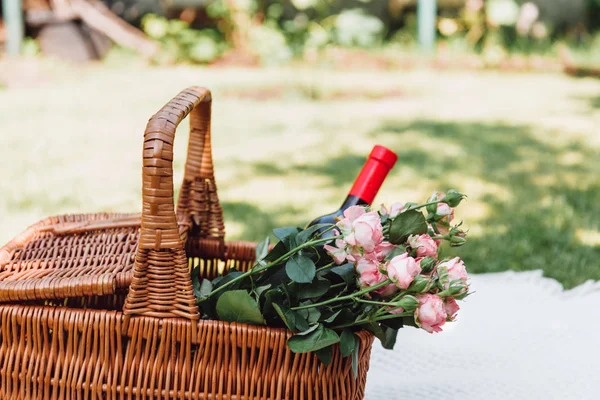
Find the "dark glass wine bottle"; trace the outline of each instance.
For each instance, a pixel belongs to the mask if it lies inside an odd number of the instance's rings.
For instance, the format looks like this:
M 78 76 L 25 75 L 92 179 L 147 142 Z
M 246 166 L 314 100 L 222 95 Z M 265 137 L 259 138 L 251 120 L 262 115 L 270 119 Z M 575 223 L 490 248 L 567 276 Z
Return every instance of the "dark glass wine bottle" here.
M 387 175 L 394 165 L 397 160 L 397 155 L 392 151 L 380 145 L 376 145 L 372 150 L 360 173 L 356 179 L 346 198 L 340 208 L 332 213 L 319 217 L 310 222 L 307 226 L 326 223 L 330 224 L 337 223 L 336 218 L 342 215 L 345 210 L 352 206 L 359 205 L 370 205 L 374 199 Z M 330 232 L 327 232 L 324 237 L 331 236 Z

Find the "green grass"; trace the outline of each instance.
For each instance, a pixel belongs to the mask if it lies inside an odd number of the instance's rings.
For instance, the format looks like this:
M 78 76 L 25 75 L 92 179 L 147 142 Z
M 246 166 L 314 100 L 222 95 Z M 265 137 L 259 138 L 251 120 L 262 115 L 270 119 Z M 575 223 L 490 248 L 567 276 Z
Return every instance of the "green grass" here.
M 458 250 L 472 272 L 540 269 L 570 288 L 589 279 L 600 279 L 600 99 L 600 81 L 573 78 L 552 74 L 503 74 L 491 72 L 381 71 L 348 72 L 294 69 L 257 70 L 207 69 L 189 67 L 149 68 L 136 65 L 127 68 L 107 67 L 75 72 L 36 88 L 0 91 L 0 136 L 3 149 L 0 159 L 0 242 L 5 242 L 35 221 L 52 214 L 100 211 L 140 211 L 141 140 L 146 120 L 180 89 L 193 84 L 207 85 L 214 93 L 213 144 L 217 178 L 229 239 L 261 240 L 275 226 L 304 223 L 338 207 L 373 144 L 379 143 L 395 149 L 401 158 L 376 199 L 376 203 L 425 200 L 433 190 L 455 188 L 470 195 L 456 212 L 470 231 L 470 242 Z M 178 131 L 175 184 L 181 181 L 187 125 Z

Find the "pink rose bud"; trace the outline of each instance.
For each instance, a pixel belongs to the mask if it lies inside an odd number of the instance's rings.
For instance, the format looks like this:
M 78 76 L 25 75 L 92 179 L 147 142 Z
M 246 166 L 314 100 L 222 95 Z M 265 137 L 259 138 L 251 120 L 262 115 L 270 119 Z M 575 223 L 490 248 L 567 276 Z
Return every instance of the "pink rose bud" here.
M 382 203 L 380 211 L 381 215 L 386 215 L 390 217 L 390 218 L 394 218 L 404 209 L 405 205 L 401 203 L 397 202 L 396 202 L 391 205 L 389 211 L 388 208 L 383 204 Z
M 449 321 L 453 321 L 456 317 L 456 315 L 460 308 L 455 299 L 450 297 L 445 299 L 445 309 L 447 316 L 447 320 Z
M 419 306 L 416 311 L 415 314 L 418 324 L 425 330 L 430 333 L 438 332 L 442 331 L 441 327 L 446 323 L 447 315 L 444 302 L 440 297 L 432 294 L 425 294 L 417 297 L 419 301 Z
M 397 202 L 396 202 L 392 204 L 390 208 L 390 215 L 389 213 L 390 218 L 395 218 L 404 208 L 404 204 Z
M 395 302 L 395 306 L 401 307 L 407 311 L 411 311 L 416 309 L 419 305 L 419 300 L 415 297 L 411 295 L 407 295 L 402 297 L 399 301 Z
M 448 204 L 444 203 L 438 203 L 437 206 L 436 214 L 439 216 L 447 216 L 453 214 L 453 210 Z
M 466 196 L 463 194 L 455 190 L 449 190 L 442 199 L 443 199 L 443 202 L 447 204 L 451 207 L 457 207 L 460 203 Z
M 395 257 L 389 262 L 387 269 L 388 277 L 401 289 L 407 289 L 413 281 L 415 276 L 421 272 L 421 268 L 414 258 L 408 256 L 408 253 L 404 253 Z
M 434 240 L 427 234 L 420 235 L 413 235 L 409 236 L 408 241 L 410 247 L 416 250 L 417 257 L 430 257 L 437 258 L 438 247 Z
M 444 262 L 439 265 L 440 267 L 444 267 L 447 269 L 449 282 L 460 279 L 465 283 L 467 283 L 468 276 L 467 273 L 466 268 L 463 261 L 458 257 L 452 259 Z
M 421 273 L 424 274 L 430 274 L 434 271 L 436 263 L 435 259 L 431 257 L 426 257 L 422 258 L 417 258 L 416 260 L 419 264 L 422 270 Z
M 433 282 L 429 277 L 421 275 L 416 275 L 412 283 L 409 287 L 410 291 L 416 293 L 424 293 L 429 291 L 433 285 Z
M 435 225 L 437 229 L 440 233 L 445 235 L 449 233 L 450 229 L 450 224 L 454 218 L 454 209 L 450 208 L 447 204 L 443 203 L 437 203 L 437 210 L 435 213 L 435 218 L 436 222 Z
M 440 200 L 446 195 L 442 192 L 440 193 L 436 191 L 432 195 L 428 200 L 428 203 Z M 437 209 L 437 205 L 435 204 L 431 204 L 425 207 L 429 214 L 435 214 Z

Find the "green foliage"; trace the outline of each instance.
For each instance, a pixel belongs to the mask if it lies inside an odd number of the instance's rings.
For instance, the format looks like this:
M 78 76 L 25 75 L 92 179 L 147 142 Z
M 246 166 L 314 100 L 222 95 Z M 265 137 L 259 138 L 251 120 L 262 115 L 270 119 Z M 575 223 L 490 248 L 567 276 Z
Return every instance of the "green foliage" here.
M 357 282 L 357 272 L 353 262 L 337 266 L 324 246 L 338 240 L 339 232 L 333 236 L 324 235 L 336 227 L 332 224 L 319 224 L 303 230 L 294 226 L 273 229 L 273 233 L 280 241 L 267 253 L 269 238 L 258 244 L 255 250 L 257 258 L 254 267 L 245 273 L 233 269 L 209 282 L 198 282 L 198 270 L 193 270 L 192 282 L 196 296 L 206 318 L 273 326 L 286 326 L 294 335 L 288 340 L 288 347 L 295 353 L 315 352 L 325 365 L 331 360 L 331 345 L 339 343 L 342 356 L 347 358 L 355 351 L 358 341 L 353 331 L 363 328 L 371 330 L 381 339 L 384 346 L 391 348 L 395 342 L 397 330 L 403 326 L 403 318 L 408 316 L 414 319 L 414 311 L 419 303 L 415 295 L 434 289 L 444 289 L 437 277 L 416 275 L 413 283 L 403 291 L 377 292 L 382 287 L 392 284 L 391 280 L 385 278 L 377 284 L 365 287 Z M 383 214 L 381 220 L 382 230 L 388 241 L 397 244 L 403 253 L 409 245 L 406 241 L 410 235 L 425 233 L 429 229 L 422 211 L 428 213 L 427 220 L 436 215 L 425 208 L 443 200 L 431 200 L 423 204 L 412 204 L 409 208 L 394 216 Z M 443 201 L 457 205 L 465 195 L 450 189 Z M 464 235 L 457 225 L 439 239 L 450 240 L 457 234 Z M 468 289 L 461 281 L 455 285 L 467 295 Z M 448 291 L 439 294 L 446 296 L 456 294 Z M 387 274 L 383 268 L 381 274 Z
M 171 20 L 152 14 L 148 14 L 142 18 L 142 28 L 147 35 L 161 44 L 162 50 L 155 60 L 160 63 L 186 62 L 199 63 L 209 63 L 219 57 L 227 47 L 226 44 L 219 33 L 212 29 L 206 29 L 198 30 L 190 28 L 188 23 L 178 20 Z
M 361 0 L 348 7 L 332 0 L 269 0 L 265 2 L 254 0 L 238 0 L 233 2 L 213 0 L 206 5 L 206 14 L 210 20 L 202 23 L 212 28 L 197 30 L 182 21 L 164 19 L 155 15 L 146 15 L 142 20 L 142 27 L 147 34 L 162 44 L 163 51 L 156 61 L 208 63 L 219 57 L 231 45 L 237 50 L 253 54 L 263 65 L 276 65 L 288 63 L 294 58 L 309 57 L 313 59 L 318 52 L 333 46 L 352 48 L 374 49 L 390 43 L 412 49 L 416 44 L 417 28 L 416 9 L 410 6 L 390 15 L 383 13 L 368 0 Z M 440 42 L 445 47 L 460 53 L 469 52 L 481 53 L 484 64 L 497 67 L 512 54 L 548 54 L 553 52 L 553 44 L 559 39 L 590 47 L 594 30 L 599 27 L 600 7 L 597 0 L 577 0 L 563 11 L 549 0 L 533 1 L 539 9 L 539 16 L 518 27 L 523 11 L 523 0 L 489 0 L 479 6 L 473 4 L 462 7 L 441 5 L 438 14 L 437 25 Z M 585 25 L 580 24 L 586 10 L 589 14 Z
M 264 320 L 257 303 L 245 290 L 235 290 L 224 292 L 219 298 L 216 305 L 216 311 L 220 320 L 231 322 L 236 322 L 252 324 L 264 324 Z
M 320 324 L 314 326 L 315 329 L 295 335 L 288 340 L 288 347 L 295 353 L 304 353 L 316 351 L 340 342 L 340 338 L 335 331 L 324 327 Z
M 373 16 L 367 15 L 362 9 L 353 9 L 344 11 L 336 17 L 335 24 L 335 42 L 346 47 L 355 47 L 370 48 L 381 44 L 381 40 L 385 29 L 383 22 L 379 19 Z
M 422 213 L 415 210 L 411 210 L 401 213 L 395 218 L 393 220 L 390 227 L 390 242 L 394 244 L 400 244 L 406 241 L 407 238 L 412 234 L 423 234 L 427 232 L 427 224 L 425 218 Z
M 315 265 L 311 259 L 305 256 L 298 254 L 296 254 L 289 259 L 286 264 L 286 272 L 289 278 L 293 281 L 299 283 L 310 283 L 313 279 L 315 275 L 316 271 Z
M 282 64 L 290 61 L 293 55 L 286 38 L 283 32 L 278 29 L 274 24 L 264 24 L 259 26 L 253 27 L 250 31 L 250 44 L 253 50 L 259 57 L 263 64 L 272 65 Z
M 32 57 L 38 55 L 40 52 L 40 48 L 38 42 L 34 39 L 30 37 L 26 37 L 23 41 L 21 49 L 21 54 L 27 57 Z

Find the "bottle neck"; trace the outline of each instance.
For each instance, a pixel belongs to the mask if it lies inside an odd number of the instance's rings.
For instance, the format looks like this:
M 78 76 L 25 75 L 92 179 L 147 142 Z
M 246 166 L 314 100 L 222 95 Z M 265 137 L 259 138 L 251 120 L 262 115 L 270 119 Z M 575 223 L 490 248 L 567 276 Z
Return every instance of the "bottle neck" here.
M 349 194 L 346 198 L 340 209 L 342 212 L 349 208 L 350 207 L 358 205 L 367 205 L 371 204 L 367 202 L 363 199 L 359 197 Z
M 363 167 L 360 173 L 354 183 L 348 195 L 348 199 L 353 196 L 363 200 L 366 204 L 370 205 L 381 187 L 387 175 L 390 170 L 390 166 L 375 158 L 369 158 Z

